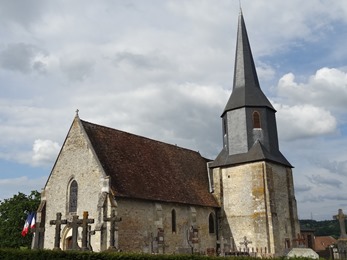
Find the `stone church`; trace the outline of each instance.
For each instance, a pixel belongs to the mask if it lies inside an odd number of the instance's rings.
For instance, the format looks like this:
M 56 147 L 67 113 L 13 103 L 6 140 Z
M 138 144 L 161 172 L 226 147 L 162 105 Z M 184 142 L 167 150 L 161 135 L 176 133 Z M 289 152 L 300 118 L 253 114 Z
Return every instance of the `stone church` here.
M 275 115 L 276 111 L 262 91 L 260 87 L 242 13 L 239 16 L 234 74 L 233 90 L 221 116 L 223 145 L 219 154 L 214 160 L 205 159 L 198 152 L 81 120 L 77 112 L 42 193 L 41 203 L 37 211 L 37 224 L 33 244 L 34 248 L 59 249 L 75 249 L 99 251 L 108 250 L 120 250 L 126 252 L 162 253 L 168 254 L 179 253 L 226 254 L 246 251 L 255 255 L 277 256 L 282 255 L 290 248 L 296 246 L 297 237 L 300 233 L 292 174 L 292 166 L 281 153 L 279 148 Z

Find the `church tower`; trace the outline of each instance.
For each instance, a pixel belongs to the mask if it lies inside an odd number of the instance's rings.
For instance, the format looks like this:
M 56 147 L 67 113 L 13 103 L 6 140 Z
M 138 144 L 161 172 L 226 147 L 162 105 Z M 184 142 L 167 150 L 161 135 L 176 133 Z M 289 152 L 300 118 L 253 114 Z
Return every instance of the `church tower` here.
M 292 166 L 282 154 L 279 149 L 276 121 L 275 115 L 276 111 L 262 91 L 260 87 L 250 46 L 242 12 L 240 12 L 238 26 L 234 74 L 233 91 L 222 114 L 223 142 L 223 149 L 214 161 L 209 165 L 213 172 L 213 191 L 222 208 L 219 225 L 221 246 L 227 251 L 247 250 L 274 256 L 283 255 L 287 248 L 295 246 L 295 238 L 300 233 L 295 200 L 292 173 Z

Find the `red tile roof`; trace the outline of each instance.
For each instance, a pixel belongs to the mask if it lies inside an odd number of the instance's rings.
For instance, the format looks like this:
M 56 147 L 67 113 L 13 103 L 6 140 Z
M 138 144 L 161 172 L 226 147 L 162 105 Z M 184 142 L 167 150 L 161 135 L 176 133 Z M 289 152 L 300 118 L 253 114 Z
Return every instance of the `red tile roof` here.
M 337 240 L 331 236 L 316 236 L 315 239 L 315 251 L 323 251 L 328 247 L 333 244 L 336 244 L 337 242 Z
M 207 170 L 207 164 L 208 160 L 204 158 L 197 152 L 132 134 L 125 132 L 94 124 L 80 120 L 90 140 L 98 158 L 106 174 L 110 176 L 111 180 L 111 188 L 115 192 L 115 196 L 158 201 L 185 203 L 187 204 L 220 207 L 209 190 Z

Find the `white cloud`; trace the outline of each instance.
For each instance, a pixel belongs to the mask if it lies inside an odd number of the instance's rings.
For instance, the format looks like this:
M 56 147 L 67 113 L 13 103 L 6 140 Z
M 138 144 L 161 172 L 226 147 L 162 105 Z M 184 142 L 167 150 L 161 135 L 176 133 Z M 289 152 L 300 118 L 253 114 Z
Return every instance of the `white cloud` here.
M 282 140 L 290 140 L 317 136 L 331 134 L 335 133 L 337 129 L 337 122 L 335 117 L 328 111 L 322 108 L 311 105 L 298 105 L 290 106 L 286 105 L 274 104 L 275 107 L 278 112 L 277 113 L 278 130 Z
M 311 76 L 307 82 L 302 83 L 295 80 L 295 75 L 291 73 L 286 74 L 279 80 L 278 87 L 278 95 L 284 102 L 293 103 L 309 104 L 339 111 L 344 111 L 347 107 L 347 72 L 345 72 L 335 68 L 320 68 L 315 74 Z
M 32 160 L 34 165 L 45 165 L 49 164 L 51 165 L 55 160 L 60 150 L 60 147 L 58 143 L 50 140 L 42 140 L 38 139 L 37 141 L 36 139 L 33 145 L 33 151 Z

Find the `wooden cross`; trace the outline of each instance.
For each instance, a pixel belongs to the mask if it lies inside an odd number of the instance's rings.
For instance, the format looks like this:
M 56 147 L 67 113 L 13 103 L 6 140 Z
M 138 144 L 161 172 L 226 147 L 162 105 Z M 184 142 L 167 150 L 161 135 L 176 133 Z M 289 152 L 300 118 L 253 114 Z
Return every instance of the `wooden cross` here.
M 61 250 L 60 247 L 60 242 L 61 236 L 60 238 L 61 229 L 61 225 L 67 223 L 67 221 L 66 219 L 64 220 L 61 219 L 62 215 L 59 211 L 57 214 L 56 212 L 56 220 L 52 220 L 50 221 L 50 225 L 55 225 L 55 237 L 54 246 L 54 250 Z
M 89 250 L 88 244 L 88 240 L 89 230 L 88 231 L 89 224 L 90 224 L 94 223 L 94 219 L 88 219 L 89 213 L 88 215 L 88 211 L 84 211 L 83 213 L 83 217 L 81 225 L 82 227 L 82 250 L 85 251 Z
M 115 238 L 115 231 L 117 230 L 116 223 L 121 221 L 122 220 L 120 217 L 116 216 L 116 210 L 112 208 L 111 215 L 108 219 L 105 215 L 103 220 L 106 222 L 110 221 L 110 235 L 109 246 L 108 250 L 117 250 Z
M 345 221 L 346 215 L 344 214 L 343 213 L 342 209 L 339 209 L 338 211 L 338 215 L 333 216 L 335 220 L 338 220 L 340 225 L 340 238 L 347 238 L 346 232 Z

